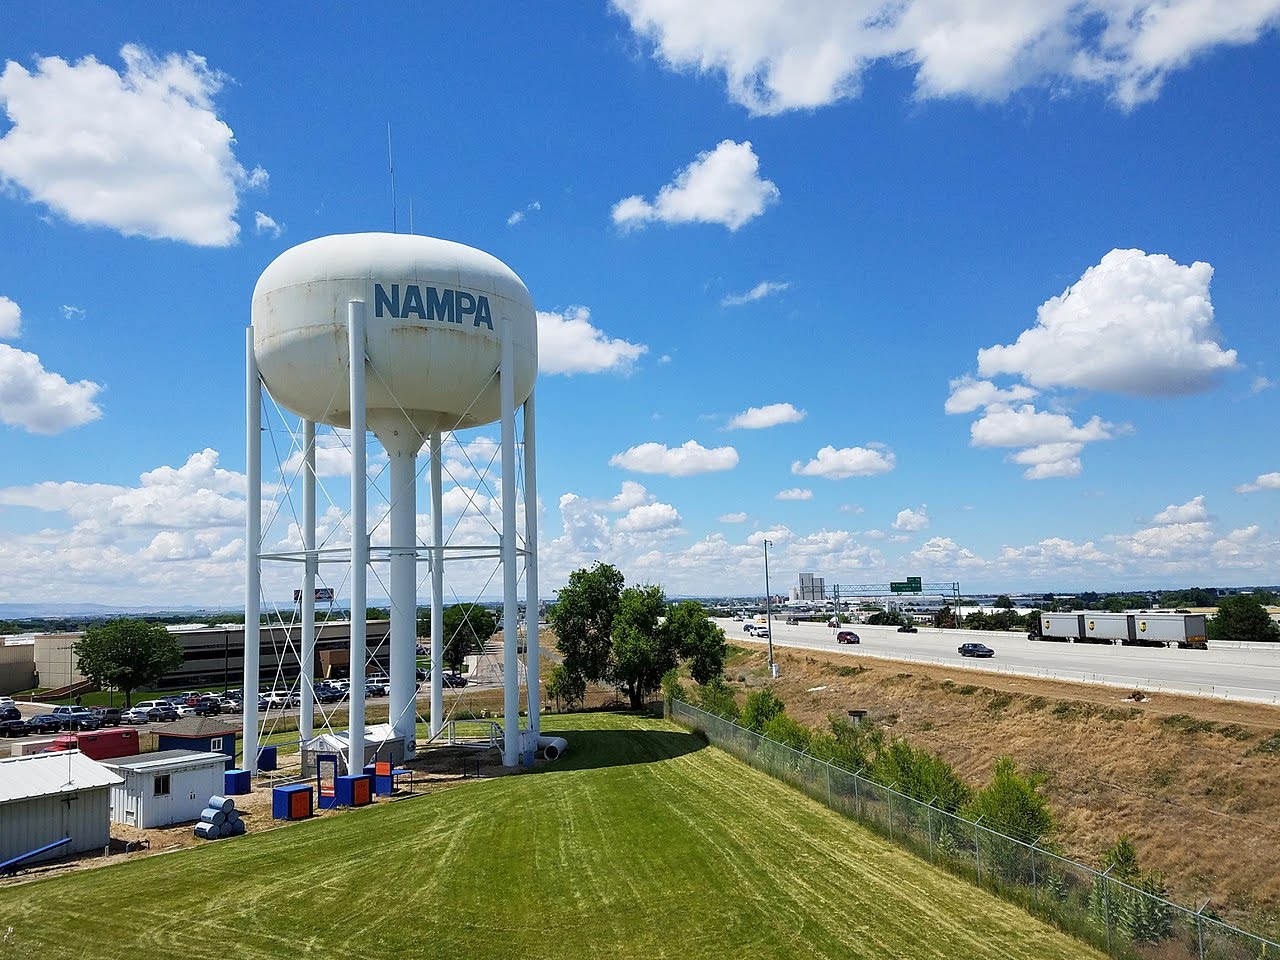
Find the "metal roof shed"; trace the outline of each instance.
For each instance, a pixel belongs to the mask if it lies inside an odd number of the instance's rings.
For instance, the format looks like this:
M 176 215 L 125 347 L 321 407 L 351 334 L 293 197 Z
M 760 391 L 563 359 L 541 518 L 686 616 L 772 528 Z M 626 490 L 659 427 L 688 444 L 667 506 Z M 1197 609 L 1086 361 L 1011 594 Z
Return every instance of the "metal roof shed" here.
M 101 850 L 109 845 L 110 829 L 108 788 L 122 781 L 120 777 L 100 763 L 75 750 L 0 759 L 0 862 L 68 837 L 71 842 L 34 859 L 33 863 L 91 850 Z
M 104 763 L 120 775 L 124 780 L 111 788 L 110 818 L 115 822 L 143 828 L 159 827 L 197 819 L 211 796 L 223 794 L 226 755 L 222 753 L 184 750 L 167 750 L 114 760 Z

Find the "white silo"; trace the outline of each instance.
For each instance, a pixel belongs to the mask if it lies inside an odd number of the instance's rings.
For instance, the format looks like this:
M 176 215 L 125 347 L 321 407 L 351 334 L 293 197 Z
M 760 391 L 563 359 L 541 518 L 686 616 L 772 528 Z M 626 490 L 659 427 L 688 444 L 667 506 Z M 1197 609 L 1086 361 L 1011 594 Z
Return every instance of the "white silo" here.
M 438 734 L 442 720 L 442 602 L 446 552 L 441 523 L 441 434 L 501 421 L 502 535 L 490 554 L 502 560 L 504 578 L 504 765 L 515 765 L 520 754 L 517 626 L 517 557 L 524 555 L 527 609 L 537 610 L 533 387 L 537 369 L 537 320 L 527 288 L 511 269 L 487 253 L 453 242 L 415 235 L 368 233 L 322 237 L 284 251 L 262 274 L 254 290 L 247 352 L 249 497 L 247 548 L 244 756 L 250 765 L 257 752 L 258 634 L 261 562 L 261 388 L 304 421 L 306 457 L 301 553 L 270 557 L 303 561 L 301 735 L 311 735 L 315 572 L 321 557 L 315 543 L 314 424 L 351 429 L 351 681 L 349 710 L 351 757 L 363 757 L 365 656 L 365 572 L 372 556 L 366 531 L 366 429 L 371 430 L 386 449 L 390 465 L 390 544 L 373 551 L 391 567 L 390 716 L 397 736 L 412 753 L 415 727 L 416 565 L 421 556 L 431 568 L 431 734 Z M 419 548 L 416 531 L 416 456 L 429 440 L 433 532 L 430 546 Z M 515 410 L 524 406 L 525 549 L 517 548 Z M 537 617 L 531 618 L 527 643 L 529 735 L 536 739 L 539 729 Z

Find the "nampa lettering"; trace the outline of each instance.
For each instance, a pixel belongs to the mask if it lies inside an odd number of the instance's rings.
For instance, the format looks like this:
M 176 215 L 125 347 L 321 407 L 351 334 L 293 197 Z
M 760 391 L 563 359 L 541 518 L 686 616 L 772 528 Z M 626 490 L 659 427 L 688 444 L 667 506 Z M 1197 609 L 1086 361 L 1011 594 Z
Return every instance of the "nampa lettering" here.
M 386 286 L 375 282 L 375 317 L 389 316 L 400 319 L 416 318 L 425 321 L 430 320 L 461 324 L 470 316 L 474 327 L 486 326 L 490 330 L 494 329 L 489 301 L 485 295 L 474 295 L 464 291 L 413 284 L 402 285 L 393 283 Z

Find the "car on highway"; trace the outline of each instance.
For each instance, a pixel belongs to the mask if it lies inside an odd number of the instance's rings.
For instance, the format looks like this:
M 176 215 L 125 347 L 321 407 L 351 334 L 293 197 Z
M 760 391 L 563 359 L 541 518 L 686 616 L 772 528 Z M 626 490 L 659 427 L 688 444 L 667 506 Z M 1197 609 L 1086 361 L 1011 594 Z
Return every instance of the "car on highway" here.
M 852 631 L 839 631 L 836 635 L 836 639 L 837 643 L 846 644 L 860 644 L 860 638 L 858 634 Z
M 753 635 L 758 639 L 770 639 L 771 637 L 770 631 L 768 627 L 757 627 Z
M 790 616 L 785 619 L 786 625 L 798 625 L 799 621 L 798 617 Z
M 27 719 L 26 723 L 30 732 L 39 734 L 58 733 L 62 730 L 63 724 L 57 717 L 51 714 L 40 714 Z
M 898 627 L 897 632 L 902 633 L 917 633 L 918 629 L 912 624 L 904 624 Z
M 958 647 L 959 654 L 963 657 L 968 657 L 989 658 L 994 656 L 994 650 L 984 644 L 976 642 L 967 642 Z

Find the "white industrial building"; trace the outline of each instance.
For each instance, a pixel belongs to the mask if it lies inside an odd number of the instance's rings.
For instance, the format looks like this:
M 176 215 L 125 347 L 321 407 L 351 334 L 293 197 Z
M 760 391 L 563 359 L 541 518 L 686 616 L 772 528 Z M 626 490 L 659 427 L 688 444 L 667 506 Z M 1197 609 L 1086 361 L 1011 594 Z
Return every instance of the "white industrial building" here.
M 110 820 L 141 828 L 160 827 L 197 819 L 211 797 L 223 794 L 227 755 L 220 752 L 203 752 L 184 750 L 167 750 L 107 761 L 103 764 L 121 776 L 110 792 Z
M 0 863 L 69 837 L 69 842 L 27 862 L 34 863 L 107 847 L 110 839 L 109 789 L 122 779 L 104 765 L 76 751 L 62 752 L 0 759 Z

